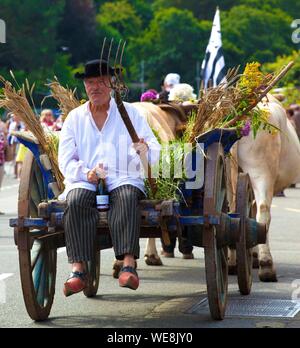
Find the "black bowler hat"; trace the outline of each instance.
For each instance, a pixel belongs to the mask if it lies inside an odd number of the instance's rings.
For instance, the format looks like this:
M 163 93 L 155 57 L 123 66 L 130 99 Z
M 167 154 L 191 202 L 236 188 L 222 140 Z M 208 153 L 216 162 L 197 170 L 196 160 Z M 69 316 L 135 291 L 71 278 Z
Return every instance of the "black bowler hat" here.
M 98 59 L 90 61 L 88 61 L 85 65 L 85 71 L 82 73 L 77 72 L 74 76 L 78 79 L 82 79 L 92 77 L 97 77 L 101 76 L 114 75 L 115 69 L 109 66 L 107 61 Z M 101 64 L 101 68 L 100 70 L 100 66 Z

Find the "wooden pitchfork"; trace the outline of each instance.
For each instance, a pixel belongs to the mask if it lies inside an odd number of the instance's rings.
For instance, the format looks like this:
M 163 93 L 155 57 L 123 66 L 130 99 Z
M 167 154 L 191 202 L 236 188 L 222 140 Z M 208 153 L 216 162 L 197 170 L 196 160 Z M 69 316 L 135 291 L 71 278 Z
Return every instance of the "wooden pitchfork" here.
M 122 96 L 127 95 L 128 89 L 124 81 L 122 71 L 122 62 L 126 41 L 120 40 L 118 44 L 117 50 L 114 61 L 114 75 L 109 79 L 110 83 L 109 87 L 114 91 L 115 95 L 116 104 L 122 119 L 131 137 L 133 143 L 138 143 L 140 140 L 133 126 L 126 109 L 123 103 Z M 146 154 L 140 154 L 141 160 L 145 173 L 147 173 L 150 188 L 154 196 L 156 195 L 157 189 L 156 181 L 152 178 L 151 173 L 151 168 L 147 158 Z M 109 75 L 110 57 L 113 44 L 113 39 L 111 39 L 109 44 L 109 48 L 107 58 L 107 70 L 106 74 Z M 102 46 L 101 53 L 100 61 L 102 61 L 105 47 L 106 45 L 106 38 L 104 38 Z M 103 75 L 102 66 L 100 62 L 100 75 Z

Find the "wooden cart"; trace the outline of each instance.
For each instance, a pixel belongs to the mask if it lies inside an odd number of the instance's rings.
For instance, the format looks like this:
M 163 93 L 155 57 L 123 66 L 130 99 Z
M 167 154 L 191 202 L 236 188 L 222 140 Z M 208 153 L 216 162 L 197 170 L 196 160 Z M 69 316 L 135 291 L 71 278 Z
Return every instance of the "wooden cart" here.
M 162 226 L 166 227 L 171 235 L 184 234 L 187 229 L 192 237 L 193 246 L 204 247 L 208 301 L 212 318 L 217 320 L 224 319 L 228 288 L 228 247 L 236 249 L 237 257 L 238 284 L 242 294 L 250 294 L 252 282 L 252 269 L 251 248 L 260 243 L 265 243 L 266 235 L 266 225 L 257 223 L 252 213 L 253 195 L 248 175 L 240 174 L 238 180 L 236 209 L 234 213 L 228 213 L 227 193 L 225 175 L 225 165 L 224 156 L 238 139 L 234 130 L 215 129 L 200 136 L 197 141 L 204 144 L 205 159 L 204 164 L 204 183 L 202 187 L 195 190 L 182 188 L 188 207 L 182 202 L 141 201 L 142 208 L 140 237 L 162 237 Z M 55 183 L 49 165 L 40 151 L 39 145 L 36 141 L 25 138 L 20 134 L 17 138 L 31 150 L 27 155 L 23 166 L 19 190 L 18 207 L 18 217 L 10 220 L 10 226 L 14 228 L 15 242 L 18 248 L 21 280 L 24 300 L 28 314 L 34 320 L 44 320 L 48 318 L 53 302 L 55 290 L 57 259 L 57 248 L 65 246 L 63 223 L 63 215 L 66 204 L 55 199 Z M 105 217 L 101 212 L 97 232 L 97 243 L 93 259 L 87 265 L 89 276 L 89 285 L 84 291 L 86 297 L 96 296 L 100 275 L 100 250 L 113 247 Z

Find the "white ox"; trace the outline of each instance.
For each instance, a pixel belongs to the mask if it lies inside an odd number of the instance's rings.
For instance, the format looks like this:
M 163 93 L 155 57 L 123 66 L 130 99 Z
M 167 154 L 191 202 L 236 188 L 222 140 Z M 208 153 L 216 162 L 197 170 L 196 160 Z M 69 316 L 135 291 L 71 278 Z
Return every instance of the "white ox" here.
M 256 203 L 257 213 L 256 218 L 258 222 L 266 223 L 268 232 L 267 237 L 267 243 L 259 245 L 255 253 L 257 253 L 259 266 L 259 277 L 261 281 L 277 281 L 276 272 L 270 250 L 269 239 L 269 228 L 271 220 L 271 215 L 270 213 L 273 196 L 291 184 L 299 182 L 300 178 L 300 144 L 295 130 L 291 123 L 286 117 L 286 113 L 280 102 L 269 94 L 260 105 L 260 107 L 268 108 L 270 112 L 269 122 L 281 130 L 281 131 L 273 135 L 265 131 L 260 131 L 254 140 L 252 134 L 238 141 L 236 147 L 233 151 L 237 151 L 238 164 L 242 171 L 249 174 L 253 189 Z M 231 175 L 233 187 L 236 181 L 233 175 Z M 235 261 L 232 257 L 229 262 L 232 266 Z
M 257 214 L 256 218 L 258 222 L 266 223 L 269 229 L 271 218 L 270 212 L 273 195 L 292 184 L 300 181 L 300 144 L 294 128 L 286 116 L 285 110 L 277 100 L 269 94 L 268 99 L 259 105 L 269 109 L 270 113 L 269 122 L 282 130 L 274 135 L 264 131 L 260 131 L 255 139 L 250 135 L 239 140 L 234 148 L 237 152 L 238 164 L 244 172 L 249 174 L 253 188 L 257 207 Z M 176 133 L 176 127 L 180 126 L 183 122 L 175 115 L 162 111 L 157 106 L 150 103 L 133 103 L 139 110 L 141 114 L 145 116 L 152 127 L 157 130 L 163 141 L 167 141 L 174 138 Z M 262 281 L 277 281 L 276 272 L 270 250 L 268 232 L 267 243 L 258 246 L 259 276 Z M 155 239 L 149 239 L 147 245 L 145 253 L 147 264 L 161 264 L 156 248 Z M 234 188 L 237 178 L 237 171 L 233 171 L 232 182 Z M 233 252 L 229 261 L 230 265 L 233 265 L 235 261 Z

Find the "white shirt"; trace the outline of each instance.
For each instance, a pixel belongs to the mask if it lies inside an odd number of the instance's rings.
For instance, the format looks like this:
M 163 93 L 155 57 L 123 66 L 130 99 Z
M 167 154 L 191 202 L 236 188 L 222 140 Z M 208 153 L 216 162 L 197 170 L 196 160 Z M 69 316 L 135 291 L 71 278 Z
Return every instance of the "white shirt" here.
M 100 132 L 97 126 L 90 111 L 90 101 L 83 104 L 70 112 L 64 123 L 60 134 L 58 160 L 60 169 L 65 178 L 65 190 L 59 199 L 65 199 L 69 191 L 75 188 L 83 188 L 94 191 L 96 190 L 95 185 L 88 182 L 86 174 L 100 163 L 104 164 L 104 168 L 107 172 L 106 182 L 109 192 L 122 185 L 129 184 L 135 186 L 144 192 L 144 178 L 141 172 L 142 168 L 139 156 L 134 149 L 131 138 L 117 108 L 115 100 L 111 97 L 107 118 Z M 132 105 L 128 103 L 124 103 L 126 109 L 133 125 L 139 138 L 143 138 L 149 147 L 148 158 L 150 165 L 154 164 L 159 160 L 160 150 L 160 145 L 154 135 L 145 118 L 139 114 L 138 110 Z

